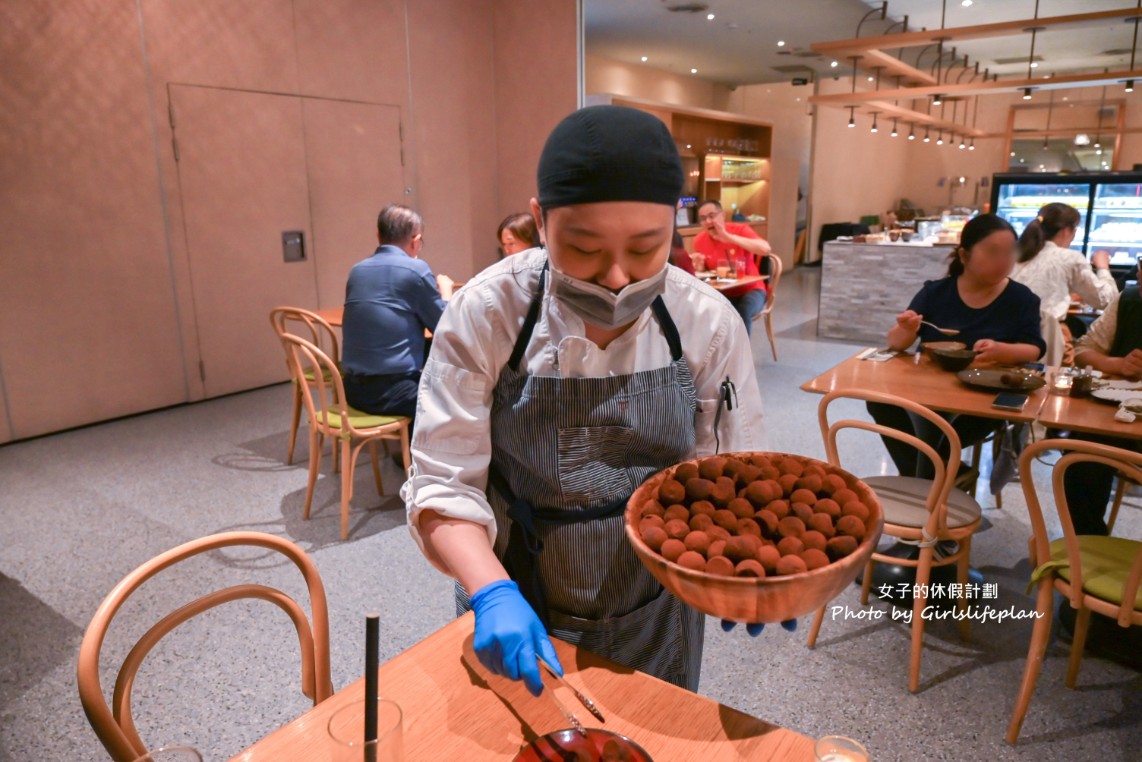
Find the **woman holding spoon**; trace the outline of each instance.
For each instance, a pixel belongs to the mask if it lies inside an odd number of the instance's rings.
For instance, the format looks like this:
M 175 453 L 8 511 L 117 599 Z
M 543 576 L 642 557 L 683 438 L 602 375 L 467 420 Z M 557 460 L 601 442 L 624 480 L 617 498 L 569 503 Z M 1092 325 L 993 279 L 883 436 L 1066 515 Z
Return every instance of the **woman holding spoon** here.
M 954 338 L 976 352 L 977 362 L 1012 365 L 1036 361 L 1047 349 L 1040 330 L 1040 300 L 1029 288 L 1009 278 L 1017 259 L 1016 234 L 1009 223 L 996 215 L 982 214 L 969 221 L 963 230 L 960 244 L 951 255 L 947 277 L 925 283 L 887 334 L 888 347 L 898 351 L 906 350 L 919 338 L 922 343 L 948 339 L 940 329 L 959 331 Z M 869 402 L 868 411 L 878 423 L 915 434 L 946 458 L 948 446 L 937 429 L 893 406 Z M 930 459 L 919 455 L 917 450 L 899 441 L 885 439 L 886 446 L 901 475 L 932 478 Z M 946 414 L 966 448 L 985 438 L 998 425 L 996 420 L 972 416 Z

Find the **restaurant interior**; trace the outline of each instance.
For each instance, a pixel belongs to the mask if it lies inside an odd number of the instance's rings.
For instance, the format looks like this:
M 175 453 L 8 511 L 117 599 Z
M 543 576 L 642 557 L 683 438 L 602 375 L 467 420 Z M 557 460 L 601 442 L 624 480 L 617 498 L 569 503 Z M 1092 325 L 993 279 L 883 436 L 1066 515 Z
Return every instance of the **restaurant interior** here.
M 1082 216 L 1071 248 L 1111 275 L 1116 292 L 1138 292 L 1142 246 L 1142 61 L 1135 61 L 1142 13 L 1134 0 L 809 0 L 794 5 L 744 0 L 198 0 L 5 3 L 0 14 L 0 226 L 9 234 L 0 257 L 0 704 L 0 760 L 130 760 L 163 746 L 190 746 L 199 754 L 167 760 L 387 758 L 334 755 L 330 716 L 373 692 L 400 705 L 404 759 L 526 759 L 520 749 L 576 720 L 624 735 L 641 755 L 581 759 L 730 760 L 1135 760 L 1142 745 L 1142 420 L 1142 383 L 1105 373 L 1092 381 L 1049 338 L 1038 368 L 1013 363 L 943 366 L 981 347 L 887 350 L 889 332 L 926 281 L 942 279 L 972 218 L 995 213 L 1020 235 L 1050 201 L 1074 206 Z M 760 597 L 780 573 L 729 587 L 761 608 L 735 621 L 770 623 L 759 636 L 722 628 L 724 601 L 709 604 L 698 695 L 558 642 L 569 688 L 549 679 L 542 697 L 484 669 L 473 650 L 471 613 L 457 619 L 455 581 L 432 566 L 410 536 L 401 488 L 409 461 L 407 419 L 386 419 L 350 443 L 345 422 L 316 438 L 320 417 L 300 401 L 333 396 L 347 273 L 377 247 L 376 214 L 388 203 L 406 204 L 424 216 L 422 260 L 461 288 L 501 260 L 495 226 L 536 196 L 536 165 L 550 131 L 574 109 L 607 103 L 654 114 L 671 130 L 685 175 L 676 228 L 689 254 L 704 230 L 697 210 L 709 198 L 773 248 L 753 263 L 768 295 L 748 338 L 763 408 L 758 451 L 816 463 L 876 505 L 854 551 L 804 575 L 851 569 L 836 590 L 803 587 L 792 633 Z M 1098 588 L 1071 583 L 1081 547 L 1061 499 L 1068 433 L 1112 438 L 1122 446 L 1095 452 L 1117 468 L 1109 524 L 1117 560 Z M 916 416 L 981 415 L 999 432 L 946 455 L 903 519 L 896 465 L 872 429 L 869 400 L 914 405 Z M 269 315 L 283 305 L 320 318 L 310 338 L 334 363 L 311 374 Z M 1117 308 L 1076 293 L 1065 314 L 1042 325 L 1078 337 Z M 628 508 L 627 533 L 646 567 L 674 594 L 685 568 L 646 549 Z M 163 553 L 220 533 L 240 533 L 176 564 Z M 828 419 L 861 422 L 832 448 L 820 415 L 828 402 Z M 747 275 L 697 269 L 717 291 L 729 291 Z M 181 623 L 163 618 L 202 595 L 202 609 Z M 996 393 L 1020 392 L 1014 407 L 996 407 Z M 699 573 L 697 590 L 715 590 L 716 574 Z M 374 637 L 363 626 L 368 613 L 380 614 Z M 598 722 L 576 691 L 607 717 Z

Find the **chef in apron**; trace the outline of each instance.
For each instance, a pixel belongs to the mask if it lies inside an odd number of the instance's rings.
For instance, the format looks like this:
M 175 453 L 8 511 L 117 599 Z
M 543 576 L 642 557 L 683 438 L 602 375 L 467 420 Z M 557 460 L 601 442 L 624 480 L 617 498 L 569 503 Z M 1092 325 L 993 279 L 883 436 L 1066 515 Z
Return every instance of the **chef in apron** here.
M 504 259 L 476 276 L 454 295 L 438 326 L 421 381 L 409 479 L 402 488 L 411 533 L 432 565 L 456 579 L 458 612 L 475 609 L 474 647 L 482 663 L 495 673 L 522 680 L 536 696 L 542 689 L 536 655 L 562 672 L 547 633 L 690 690 L 698 689 L 705 617 L 666 592 L 637 559 L 624 534 L 622 512 L 631 493 L 650 475 L 679 461 L 720 451 L 758 449 L 762 414 L 750 343 L 739 315 L 721 294 L 668 262 L 683 173 L 674 140 L 660 119 L 623 106 L 594 106 L 570 114 L 550 134 L 538 165 L 538 196 L 530 205 L 546 245 Z

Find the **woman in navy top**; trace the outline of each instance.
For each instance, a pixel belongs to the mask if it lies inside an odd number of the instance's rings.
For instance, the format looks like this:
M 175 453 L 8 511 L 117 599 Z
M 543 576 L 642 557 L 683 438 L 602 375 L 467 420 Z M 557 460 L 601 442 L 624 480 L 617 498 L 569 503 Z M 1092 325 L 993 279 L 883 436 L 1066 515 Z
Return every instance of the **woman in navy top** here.
M 978 352 L 977 361 L 1013 365 L 1036 361 L 1047 349 L 1040 330 L 1040 299 L 1026 287 L 1008 277 L 1017 259 L 1016 236 L 1010 224 L 996 215 L 984 214 L 971 219 L 963 229 L 960 246 L 952 253 L 947 278 L 926 282 L 905 311 L 896 316 L 896 324 L 888 333 L 888 347 L 898 351 L 908 349 L 919 336 L 922 343 L 946 338 L 928 325 L 921 325 L 922 319 L 944 328 L 960 330 L 955 338 Z M 945 459 L 949 453 L 948 443 L 935 427 L 895 406 L 869 403 L 868 408 L 876 422 L 912 434 L 934 446 Z M 933 477 L 931 461 L 910 446 L 896 440 L 883 440 L 901 476 Z M 966 448 L 983 439 L 999 425 L 994 419 L 944 413 Z

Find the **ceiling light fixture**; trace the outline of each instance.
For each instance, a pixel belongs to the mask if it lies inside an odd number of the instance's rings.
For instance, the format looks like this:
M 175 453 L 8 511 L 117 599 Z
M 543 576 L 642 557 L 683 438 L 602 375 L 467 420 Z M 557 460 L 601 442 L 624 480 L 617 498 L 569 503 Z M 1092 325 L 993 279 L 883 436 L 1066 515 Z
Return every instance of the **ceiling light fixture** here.
M 1031 62 L 1030 64 L 1030 68 L 1034 69 L 1039 67 L 1039 63 L 1037 62 Z
M 925 130 L 925 134 L 923 140 L 924 143 L 929 143 L 930 141 L 930 128 L 926 126 Z
M 968 8 L 966 7 L 971 7 L 973 4 L 973 0 L 962 0 L 961 5 L 963 7 Z
M 942 135 L 942 128 L 939 132 L 938 138 L 936 142 L 937 146 L 945 144 Z
M 646 56 L 642 56 L 641 59 L 642 62 L 646 62 L 648 61 L 648 57 Z
M 943 101 L 942 100 L 942 96 L 939 94 L 934 94 L 932 101 L 932 105 L 937 106 L 942 105 Z
M 855 113 L 855 107 L 850 107 L 850 118 L 847 125 L 850 129 L 855 127 L 855 121 L 854 117 Z
M 960 150 L 964 150 L 967 146 L 965 140 L 961 137 L 958 147 Z
M 969 152 L 970 151 L 974 151 L 975 150 L 974 139 L 973 137 L 968 147 Z
M 892 129 L 889 135 L 894 138 L 898 136 L 897 125 L 897 118 L 893 118 L 893 124 Z
M 839 65 L 838 61 L 835 60 L 831 61 L 830 66 L 831 68 L 835 68 Z
M 914 125 L 911 125 L 910 130 L 910 132 L 907 139 L 910 141 L 914 141 L 915 140 L 915 136 Z
M 715 19 L 715 15 L 714 13 L 710 13 L 708 14 L 707 15 L 707 20 L 713 20 Z
M 697 68 L 691 68 L 690 72 L 692 73 L 690 74 L 695 74 L 698 72 Z
M 875 112 L 873 115 L 873 120 L 872 125 L 870 131 L 872 133 L 878 133 L 877 115 Z
M 1134 91 L 1134 80 L 1126 80 L 1124 91 L 1127 93 L 1130 93 Z
M 1032 88 L 1026 87 L 1023 91 L 1022 100 L 1030 100 L 1032 97 Z

